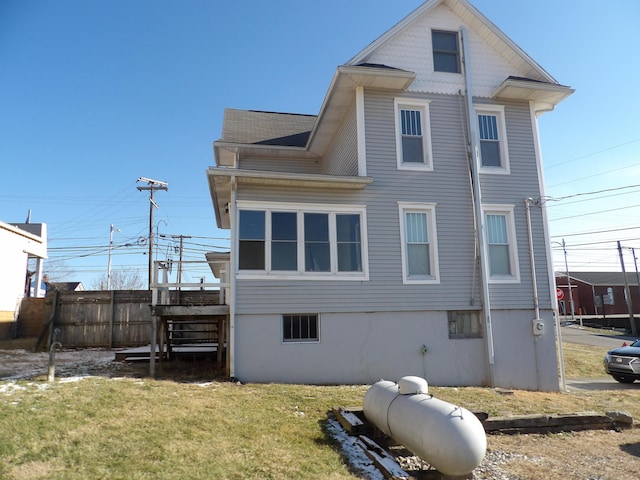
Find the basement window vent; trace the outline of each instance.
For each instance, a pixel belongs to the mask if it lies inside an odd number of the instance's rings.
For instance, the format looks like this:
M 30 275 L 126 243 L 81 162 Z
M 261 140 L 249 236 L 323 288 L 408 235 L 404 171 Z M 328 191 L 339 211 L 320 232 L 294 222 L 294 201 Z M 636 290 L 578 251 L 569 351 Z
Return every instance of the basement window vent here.
M 283 342 L 287 343 L 308 342 L 319 342 L 319 318 L 318 314 L 284 314 L 282 317 L 282 324 Z
M 481 311 L 448 311 L 448 322 L 449 338 L 452 339 L 477 338 L 482 338 L 483 334 L 481 318 Z

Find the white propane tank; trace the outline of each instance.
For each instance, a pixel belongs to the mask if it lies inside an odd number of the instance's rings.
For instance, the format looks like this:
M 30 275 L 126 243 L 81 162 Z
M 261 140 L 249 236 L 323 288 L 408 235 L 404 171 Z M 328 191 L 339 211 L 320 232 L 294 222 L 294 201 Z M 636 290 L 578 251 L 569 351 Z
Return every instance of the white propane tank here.
M 427 382 L 419 377 L 404 377 L 397 383 L 383 380 L 372 385 L 364 395 L 364 414 L 375 426 L 427 462 L 442 474 L 453 476 L 467 475 L 480 465 L 486 452 L 486 436 L 482 423 L 473 413 L 463 408 L 435 398 L 427 393 Z

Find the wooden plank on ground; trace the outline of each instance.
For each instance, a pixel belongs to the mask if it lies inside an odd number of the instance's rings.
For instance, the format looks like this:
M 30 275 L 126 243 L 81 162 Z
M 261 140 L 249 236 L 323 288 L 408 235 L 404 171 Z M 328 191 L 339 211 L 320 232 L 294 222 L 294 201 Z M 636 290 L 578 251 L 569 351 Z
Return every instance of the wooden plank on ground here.
M 374 429 L 369 423 L 362 420 L 363 413 L 362 408 L 354 407 L 345 407 L 341 406 L 339 407 L 334 407 L 333 412 L 337 420 L 348 434 L 354 436 L 368 433 Z
M 372 440 L 365 436 L 360 435 L 356 443 L 374 463 L 386 479 L 395 480 L 407 480 L 411 478 L 407 472 L 402 469 L 402 468 L 392 456 Z

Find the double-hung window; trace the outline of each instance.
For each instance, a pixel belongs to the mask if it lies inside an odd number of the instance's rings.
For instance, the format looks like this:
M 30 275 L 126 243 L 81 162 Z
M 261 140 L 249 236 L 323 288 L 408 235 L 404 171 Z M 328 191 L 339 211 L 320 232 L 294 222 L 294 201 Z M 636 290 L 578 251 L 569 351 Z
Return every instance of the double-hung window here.
M 439 283 L 438 255 L 435 215 L 435 204 L 399 203 L 400 223 L 403 283 Z
M 509 173 L 509 166 L 506 130 L 504 119 L 504 107 L 500 106 L 483 105 L 476 108 L 476 112 L 478 121 L 478 132 L 480 144 L 481 164 L 481 171 L 484 173 L 500 173 L 504 174 Z
M 433 61 L 434 71 L 437 72 L 460 73 L 460 52 L 457 32 L 432 30 Z
M 297 214 L 294 212 L 271 212 L 271 269 L 274 271 L 297 271 Z
M 513 214 L 513 207 L 505 206 L 484 206 L 486 237 L 489 265 L 490 281 L 494 282 L 498 282 L 502 281 L 511 282 L 519 280 L 519 274 L 517 252 Z
M 272 204 L 267 206 L 253 202 L 238 202 L 239 231 L 238 236 L 238 271 L 243 278 L 265 275 L 296 278 L 332 278 L 366 280 L 368 276 L 366 242 L 365 207 L 359 206 L 310 205 Z
M 239 212 L 239 270 L 264 270 L 265 266 L 265 246 L 266 242 L 265 229 L 265 217 L 266 213 L 262 211 L 244 210 Z
M 432 170 L 432 160 L 430 134 L 429 101 L 403 98 L 396 98 L 394 101 L 396 121 L 396 148 L 398 169 Z

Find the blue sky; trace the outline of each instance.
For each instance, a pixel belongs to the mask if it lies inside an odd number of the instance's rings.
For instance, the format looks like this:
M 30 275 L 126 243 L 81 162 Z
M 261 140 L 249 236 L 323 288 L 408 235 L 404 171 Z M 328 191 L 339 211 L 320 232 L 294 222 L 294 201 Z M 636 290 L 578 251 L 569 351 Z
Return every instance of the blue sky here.
M 146 281 L 147 249 L 137 241 L 148 234 L 149 208 L 148 193 L 136 190 L 136 179 L 141 176 L 168 182 L 170 190 L 156 192 L 155 224 L 160 235 L 185 235 L 185 259 L 200 260 L 204 251 L 228 249 L 228 231 L 217 230 L 205 174 L 207 167 L 213 165 L 212 144 L 220 135 L 224 107 L 317 114 L 336 67 L 349 59 L 422 3 L 418 0 L 362 0 L 310 2 L 293 1 L 153 0 L 2 0 L 0 10 L 0 221 L 24 222 L 30 209 L 32 222 L 48 223 L 50 259 L 46 268 L 57 280 L 79 280 L 89 286 L 106 273 L 110 226 L 114 225 L 113 269 L 135 268 Z M 640 109 L 638 48 L 640 44 L 640 3 L 636 0 L 520 0 L 474 0 L 473 4 L 561 83 L 577 91 L 539 122 L 548 197 L 560 198 L 586 193 L 576 197 L 548 201 L 552 241 L 566 240 L 570 270 L 620 270 L 615 241 L 640 250 L 640 124 L 637 113 Z M 164 238 L 158 245 L 159 256 L 177 259 L 176 242 Z M 554 242 L 554 264 L 564 270 L 564 257 Z M 185 281 L 195 281 L 207 271 L 188 272 Z M 625 250 L 626 269 L 633 270 L 633 257 Z

